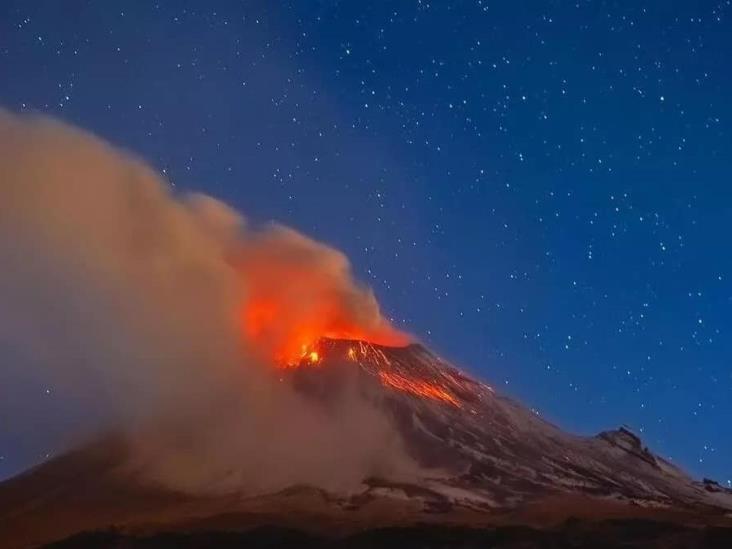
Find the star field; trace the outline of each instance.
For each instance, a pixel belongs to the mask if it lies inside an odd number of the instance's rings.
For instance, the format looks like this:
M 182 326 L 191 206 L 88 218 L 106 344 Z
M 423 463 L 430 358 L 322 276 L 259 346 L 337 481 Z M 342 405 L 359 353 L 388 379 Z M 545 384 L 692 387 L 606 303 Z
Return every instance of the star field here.
M 732 484 L 732 251 L 729 240 L 732 217 L 732 71 L 732 6 L 730 1 L 688 2 L 342 2 L 17 2 L 0 0 L 0 105 L 15 112 L 43 112 L 84 127 L 146 159 L 177 189 L 207 192 L 238 207 L 254 222 L 277 219 L 341 249 L 351 258 L 357 276 L 371 285 L 393 321 L 447 357 L 571 431 L 588 434 L 627 423 L 647 445 L 695 474 Z M 7 436 L 0 430 L 0 476 L 7 476 L 54 452 L 43 435 L 49 422 L 74 406 L 50 385 L 13 397 L 38 401 L 36 418 L 8 418 Z

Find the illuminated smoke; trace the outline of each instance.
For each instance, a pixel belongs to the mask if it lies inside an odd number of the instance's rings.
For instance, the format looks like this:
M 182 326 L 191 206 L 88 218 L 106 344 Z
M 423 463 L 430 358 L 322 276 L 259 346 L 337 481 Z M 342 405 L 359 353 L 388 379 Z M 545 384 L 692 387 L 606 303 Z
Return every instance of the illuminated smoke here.
M 242 310 L 242 328 L 245 335 L 254 345 L 281 364 L 293 364 L 310 351 L 310 347 L 321 337 L 365 340 L 384 345 L 403 345 L 409 342 L 407 337 L 395 329 L 381 314 L 378 303 L 371 290 L 356 283 L 351 275 L 349 262 L 342 253 L 283 226 L 275 225 L 267 230 L 252 234 L 240 247 L 234 263 L 244 279 L 248 294 Z
M 306 402 L 281 381 L 272 362 L 289 359 L 318 336 L 347 336 L 387 343 L 403 343 L 408 340 L 383 317 L 372 292 L 354 281 L 347 259 L 339 252 L 278 224 L 254 230 L 232 208 L 206 195 L 176 195 L 147 165 L 84 132 L 42 117 L 22 117 L 0 112 L 0 350 L 6 358 L 0 367 L 3 392 L 23 383 L 51 384 L 66 408 L 77 410 L 75 425 L 64 424 L 61 430 L 67 443 L 113 429 L 124 434 L 136 448 L 131 465 L 149 477 L 179 489 L 195 491 L 268 490 L 295 483 L 308 483 L 326 487 L 357 485 L 366 475 L 406 475 L 413 469 L 387 419 L 356 395 L 344 394 L 336 408 L 325 411 Z M 16 431 L 34 412 L 32 403 L 0 398 L 0 416 L 17 419 Z

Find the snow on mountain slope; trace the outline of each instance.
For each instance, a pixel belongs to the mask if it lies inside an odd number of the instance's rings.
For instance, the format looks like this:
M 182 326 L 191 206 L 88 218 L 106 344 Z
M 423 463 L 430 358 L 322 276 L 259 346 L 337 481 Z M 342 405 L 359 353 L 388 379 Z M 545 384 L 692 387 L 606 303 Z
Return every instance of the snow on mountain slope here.
M 679 469 L 642 446 L 641 440 L 626 428 L 601 433 L 595 437 L 581 437 L 564 432 L 514 400 L 501 395 L 489 386 L 473 379 L 418 344 L 397 348 L 374 345 L 360 341 L 323 339 L 318 342 L 291 371 L 298 388 L 314 396 L 336 394 L 344 375 L 357 375 L 361 392 L 390 413 L 414 458 L 425 467 L 435 471 L 434 478 L 424 481 L 433 488 L 491 507 L 512 507 L 524 501 L 555 493 L 577 493 L 626 501 L 638 505 L 667 507 L 690 506 L 722 506 L 732 509 L 732 493 L 722 488 L 713 493 L 708 484 L 696 482 Z

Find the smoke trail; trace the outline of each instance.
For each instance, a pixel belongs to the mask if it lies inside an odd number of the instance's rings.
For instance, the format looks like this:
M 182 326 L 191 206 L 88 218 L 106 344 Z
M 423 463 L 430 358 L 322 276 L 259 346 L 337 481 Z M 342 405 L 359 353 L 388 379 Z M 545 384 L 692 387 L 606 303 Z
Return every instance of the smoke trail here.
M 31 378 L 50 382 L 83 413 L 84 421 L 63 433 L 68 437 L 113 429 L 124 432 L 136 447 L 136 463 L 147 475 L 181 490 L 267 490 L 299 482 L 329 487 L 354 485 L 369 474 L 404 474 L 411 466 L 386 418 L 357 398 L 344 398 L 336 415 L 313 407 L 279 381 L 271 362 L 319 335 L 354 335 L 395 342 L 406 339 L 383 318 L 373 294 L 353 280 L 348 261 L 341 253 L 280 225 L 252 230 L 235 210 L 205 195 L 175 195 L 147 165 L 87 133 L 44 117 L 21 117 L 0 111 L 0 348 L 4 355 L 0 375 L 4 391 L 12 391 L 14 381 Z M 29 409 L 11 399 L 0 399 L 0 414 L 11 417 L 19 430 Z

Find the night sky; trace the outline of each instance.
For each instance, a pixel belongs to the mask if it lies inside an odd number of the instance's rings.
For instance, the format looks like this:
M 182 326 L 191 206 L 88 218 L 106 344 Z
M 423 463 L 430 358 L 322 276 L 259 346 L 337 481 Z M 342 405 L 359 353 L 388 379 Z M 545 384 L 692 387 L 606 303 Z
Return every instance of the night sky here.
M 656 451 L 697 475 L 732 483 L 732 247 L 729 242 L 732 219 L 732 6 L 729 1 L 503 2 L 468 1 L 324 2 L 37 2 L 0 0 L 0 105 L 14 112 L 42 112 L 86 128 L 147 160 L 177 189 L 203 191 L 236 206 L 254 223 L 275 219 L 339 248 L 351 258 L 357 276 L 372 286 L 389 317 L 438 352 L 571 431 L 590 434 L 627 423 Z M 0 431 L 0 478 L 56 452 L 31 433 L 75 405 L 50 386 L 38 386 L 22 397 L 37 404 L 37 417 L 2 418 L 3 423 L 30 430 L 24 444 Z

